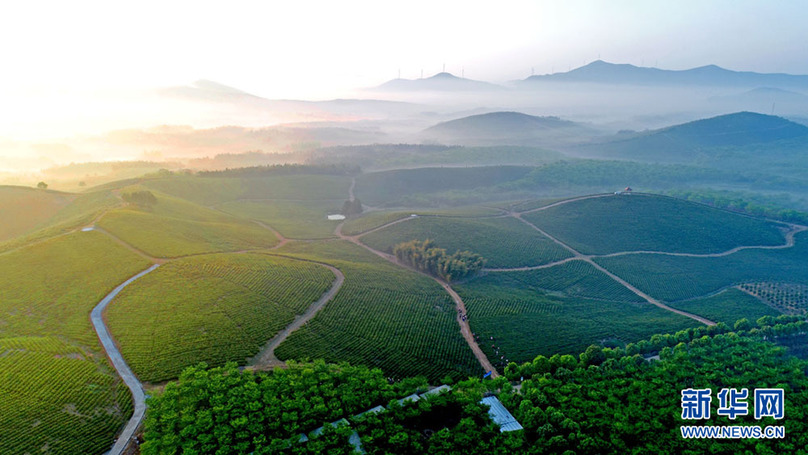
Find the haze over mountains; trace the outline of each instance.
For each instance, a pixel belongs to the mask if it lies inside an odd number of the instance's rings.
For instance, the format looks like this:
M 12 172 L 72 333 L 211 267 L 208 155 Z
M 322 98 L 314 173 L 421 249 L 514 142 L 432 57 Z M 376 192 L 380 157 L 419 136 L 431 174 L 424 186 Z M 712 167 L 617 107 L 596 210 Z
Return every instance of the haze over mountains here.
M 116 131 L 38 142 L 2 140 L 0 172 L 31 171 L 72 162 L 129 159 L 167 160 L 209 158 L 217 154 L 249 152 L 284 153 L 330 146 L 385 143 L 433 143 L 467 145 L 501 144 L 543 146 L 579 144 L 599 135 L 607 137 L 622 130 L 652 130 L 743 111 L 780 116 L 804 123 L 808 106 L 808 76 L 730 71 L 713 65 L 679 71 L 603 62 L 599 60 L 571 71 L 530 77 L 501 85 L 443 73 L 415 80 L 397 79 L 355 93 L 355 98 L 314 101 L 266 98 L 210 80 L 155 90 L 143 99 L 139 111 L 147 113 L 144 127 L 127 128 Z M 471 117 L 455 124 L 450 122 Z

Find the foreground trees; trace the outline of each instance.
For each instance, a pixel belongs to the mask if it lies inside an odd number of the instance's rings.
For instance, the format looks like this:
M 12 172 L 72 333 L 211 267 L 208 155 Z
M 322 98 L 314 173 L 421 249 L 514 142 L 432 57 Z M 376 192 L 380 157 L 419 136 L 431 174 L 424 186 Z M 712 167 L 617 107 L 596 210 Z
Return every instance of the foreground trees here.
M 453 385 L 453 390 L 401 405 L 396 401 L 424 384 L 413 380 L 391 385 L 379 370 L 318 362 L 265 373 L 240 372 L 234 364 L 206 371 L 202 366 L 186 370 L 177 383 L 170 383 L 162 394 L 150 399 L 142 454 L 165 453 L 350 453 L 354 447 L 349 441 L 354 431 L 368 454 L 402 453 L 465 454 L 557 453 L 570 454 L 719 453 L 803 453 L 808 444 L 808 362 L 792 356 L 775 343 L 805 336 L 808 325 L 803 316 L 783 316 L 736 323 L 734 328 L 724 324 L 689 329 L 616 348 L 591 347 L 579 355 L 538 356 L 534 361 L 519 365 L 511 363 L 499 379 L 481 381 L 475 378 Z M 783 426 L 786 437 L 779 439 L 684 439 L 679 428 L 689 426 Z M 783 389 L 785 399 L 784 418 L 754 418 L 753 390 L 763 388 Z M 683 420 L 681 391 L 685 389 L 708 389 L 712 392 L 711 419 Z M 484 394 L 494 392 L 525 429 L 501 434 L 480 401 Z M 718 414 L 718 391 L 725 388 L 749 389 L 749 413 L 733 420 Z M 320 437 L 311 437 L 311 429 L 344 417 L 350 426 L 324 426 Z M 379 404 L 386 408 L 383 412 L 354 416 Z M 309 433 L 309 442 L 299 443 L 300 433 Z M 521 380 L 519 390 L 507 382 Z

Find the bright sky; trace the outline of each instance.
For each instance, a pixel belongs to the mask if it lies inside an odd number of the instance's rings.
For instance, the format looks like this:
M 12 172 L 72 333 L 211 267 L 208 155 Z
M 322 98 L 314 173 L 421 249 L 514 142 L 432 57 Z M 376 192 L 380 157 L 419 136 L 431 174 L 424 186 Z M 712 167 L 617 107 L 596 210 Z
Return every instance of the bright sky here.
M 495 82 L 525 78 L 534 70 L 536 74 L 566 71 L 597 59 L 679 70 L 713 63 L 734 70 L 808 74 L 808 36 L 803 22 L 808 5 L 801 1 L 695 0 L 525 1 L 487 2 L 461 1 L 235 1 L 226 3 L 141 0 L 137 2 L 39 1 L 6 2 L 0 9 L 0 136 L 13 137 L 51 136 L 112 126 L 142 126 L 151 113 L 155 124 L 170 122 L 169 112 L 150 113 L 141 89 L 189 84 L 204 78 L 270 98 L 324 99 L 350 95 L 354 88 L 373 86 L 396 77 L 415 78 L 445 70 L 470 78 Z

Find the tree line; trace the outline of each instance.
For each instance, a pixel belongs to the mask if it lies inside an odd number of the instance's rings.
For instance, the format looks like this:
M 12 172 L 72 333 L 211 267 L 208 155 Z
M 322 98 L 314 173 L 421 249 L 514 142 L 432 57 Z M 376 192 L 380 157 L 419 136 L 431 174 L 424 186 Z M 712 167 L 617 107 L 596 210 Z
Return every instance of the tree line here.
M 197 174 L 202 177 L 255 177 L 285 175 L 314 174 L 346 176 L 354 176 L 361 173 L 361 167 L 357 165 L 347 164 L 310 165 L 296 164 L 277 164 L 271 165 L 253 166 L 212 171 L 199 171 Z
M 448 282 L 460 280 L 474 275 L 483 269 L 486 261 L 481 255 L 468 251 L 457 251 L 449 256 L 444 248 L 438 248 L 432 240 L 428 239 L 424 241 L 414 240 L 398 244 L 393 249 L 393 253 L 397 259 L 423 272 L 442 278 Z

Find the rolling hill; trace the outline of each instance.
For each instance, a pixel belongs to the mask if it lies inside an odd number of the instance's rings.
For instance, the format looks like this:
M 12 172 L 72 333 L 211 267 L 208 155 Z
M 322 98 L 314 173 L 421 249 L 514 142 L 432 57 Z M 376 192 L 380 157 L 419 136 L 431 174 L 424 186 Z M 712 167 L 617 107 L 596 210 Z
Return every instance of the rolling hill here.
M 729 147 L 744 147 L 753 144 L 768 144 L 780 141 L 808 141 L 808 127 L 790 121 L 781 117 L 748 112 L 739 112 L 691 122 L 637 134 L 603 143 L 580 146 L 578 150 L 602 156 L 644 160 L 655 160 L 667 162 L 689 162 L 710 148 Z
M 529 145 L 561 142 L 580 141 L 582 137 L 589 137 L 594 133 L 591 129 L 579 123 L 563 120 L 557 117 L 545 117 L 533 116 L 517 112 L 492 112 L 487 114 L 474 115 L 436 124 L 422 132 L 423 136 L 429 139 L 455 144 L 466 145 Z

